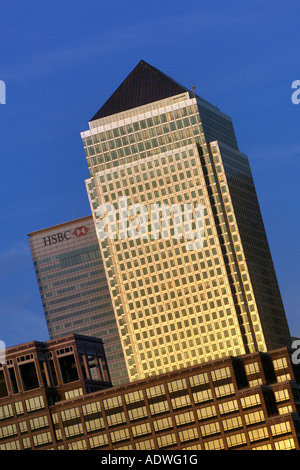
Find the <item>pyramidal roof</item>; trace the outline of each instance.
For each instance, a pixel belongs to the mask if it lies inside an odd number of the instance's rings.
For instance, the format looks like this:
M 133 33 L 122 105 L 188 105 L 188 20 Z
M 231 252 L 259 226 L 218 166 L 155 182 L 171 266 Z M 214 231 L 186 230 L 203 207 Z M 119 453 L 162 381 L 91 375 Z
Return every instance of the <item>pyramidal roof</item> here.
M 161 100 L 190 90 L 180 85 L 172 79 L 156 68 L 141 60 L 127 77 L 110 97 L 93 117 L 91 121 L 147 104 L 151 102 Z

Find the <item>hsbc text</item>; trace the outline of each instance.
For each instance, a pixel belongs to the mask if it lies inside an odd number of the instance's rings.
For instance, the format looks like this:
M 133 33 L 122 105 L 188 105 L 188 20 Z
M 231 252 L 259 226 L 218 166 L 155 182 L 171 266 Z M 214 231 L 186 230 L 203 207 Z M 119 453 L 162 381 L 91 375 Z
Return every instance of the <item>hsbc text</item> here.
M 68 230 L 67 231 L 54 234 L 50 236 L 46 237 L 43 238 L 44 244 L 44 246 L 47 246 L 61 242 L 65 240 L 69 240 L 71 237 L 71 232 L 72 231 Z
M 89 229 L 85 226 L 79 226 L 81 227 L 76 227 L 74 231 L 68 230 L 51 235 L 48 236 L 43 238 L 44 244 L 44 246 L 47 246 L 62 242 L 65 240 L 69 240 L 72 236 L 80 237 L 86 235 Z

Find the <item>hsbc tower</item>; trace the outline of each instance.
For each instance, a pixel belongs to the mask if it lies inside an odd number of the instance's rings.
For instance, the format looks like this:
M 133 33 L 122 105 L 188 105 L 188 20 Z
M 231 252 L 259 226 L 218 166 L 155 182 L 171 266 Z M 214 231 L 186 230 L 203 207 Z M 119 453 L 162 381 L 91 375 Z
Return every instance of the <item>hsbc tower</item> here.
M 110 373 L 113 384 L 117 385 L 128 382 L 128 375 L 112 305 L 110 294 L 92 217 L 89 216 L 36 231 L 28 234 L 30 247 L 39 289 L 50 338 L 54 339 L 69 334 L 75 333 L 90 336 L 99 337 L 103 340 Z

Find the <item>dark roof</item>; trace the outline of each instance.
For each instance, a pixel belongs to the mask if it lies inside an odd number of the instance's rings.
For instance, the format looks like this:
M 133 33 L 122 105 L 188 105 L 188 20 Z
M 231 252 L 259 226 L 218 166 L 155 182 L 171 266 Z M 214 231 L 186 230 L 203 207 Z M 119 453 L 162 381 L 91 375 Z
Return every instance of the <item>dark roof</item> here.
M 101 118 L 156 101 L 161 100 L 188 91 L 185 87 L 181 86 L 172 79 L 156 68 L 141 60 L 127 77 L 105 103 L 93 117 L 91 121 Z

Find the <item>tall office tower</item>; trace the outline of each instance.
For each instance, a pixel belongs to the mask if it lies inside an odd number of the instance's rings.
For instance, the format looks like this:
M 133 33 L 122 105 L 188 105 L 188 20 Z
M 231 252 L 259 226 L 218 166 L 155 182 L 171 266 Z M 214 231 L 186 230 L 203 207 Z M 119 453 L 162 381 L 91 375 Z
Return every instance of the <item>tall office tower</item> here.
M 103 339 L 112 380 L 115 385 L 125 383 L 129 380 L 107 282 L 92 216 L 89 216 L 33 232 L 28 235 L 33 260 L 50 338 L 54 339 L 64 335 L 76 333 L 97 337 Z
M 86 186 L 107 275 L 130 378 L 134 380 L 226 356 L 268 350 L 290 344 L 290 335 L 247 156 L 239 151 L 231 119 L 218 109 L 142 60 L 89 122 L 89 129 L 81 134 L 90 173 Z M 200 229 L 203 221 L 204 235 Z M 196 243 L 190 240 L 195 235 Z

